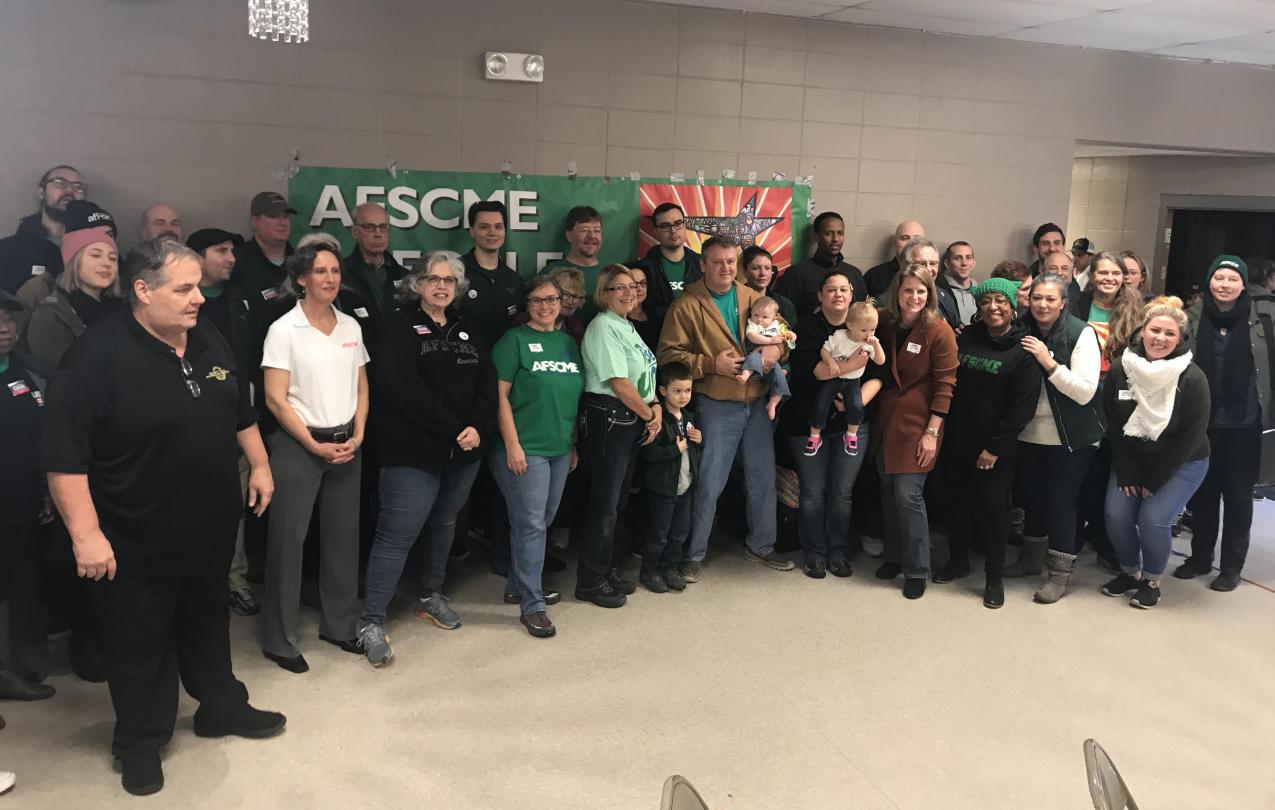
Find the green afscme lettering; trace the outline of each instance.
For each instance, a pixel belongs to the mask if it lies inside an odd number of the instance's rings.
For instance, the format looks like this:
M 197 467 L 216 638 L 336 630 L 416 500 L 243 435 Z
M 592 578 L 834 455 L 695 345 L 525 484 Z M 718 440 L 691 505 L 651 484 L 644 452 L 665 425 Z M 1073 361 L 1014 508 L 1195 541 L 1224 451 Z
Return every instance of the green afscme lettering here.
M 973 370 L 982 371 L 991 374 L 998 374 L 1004 361 L 963 353 L 959 355 L 959 360 L 962 365 Z

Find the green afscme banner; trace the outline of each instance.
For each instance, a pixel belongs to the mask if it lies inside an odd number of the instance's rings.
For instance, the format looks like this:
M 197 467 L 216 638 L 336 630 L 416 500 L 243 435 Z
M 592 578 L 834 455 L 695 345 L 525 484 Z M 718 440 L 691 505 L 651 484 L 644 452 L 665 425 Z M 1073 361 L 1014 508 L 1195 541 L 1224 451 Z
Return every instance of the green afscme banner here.
M 661 202 L 677 202 L 686 213 L 688 245 L 695 250 L 712 234 L 728 235 L 745 245 L 756 243 L 771 251 L 779 267 L 790 265 L 793 256 L 803 257 L 802 245 L 809 214 L 810 187 L 790 181 L 671 181 L 667 179 L 644 179 L 397 170 L 395 177 L 385 169 L 303 167 L 289 183 L 289 202 L 298 211 L 293 220 L 293 239 L 317 230 L 335 235 L 347 252 L 354 248 L 349 228 L 355 208 L 369 201 L 386 207 L 391 227 L 390 250 L 398 260 L 408 265 L 426 251 L 445 249 L 465 253 L 473 245 L 464 216 L 470 205 L 481 200 L 500 200 L 508 209 L 506 262 L 524 276 L 530 276 L 568 250 L 562 230 L 567 212 L 576 205 L 588 205 L 598 210 L 603 220 L 603 244 L 598 258 L 604 264 L 629 261 L 646 253 L 655 242 L 649 214 Z

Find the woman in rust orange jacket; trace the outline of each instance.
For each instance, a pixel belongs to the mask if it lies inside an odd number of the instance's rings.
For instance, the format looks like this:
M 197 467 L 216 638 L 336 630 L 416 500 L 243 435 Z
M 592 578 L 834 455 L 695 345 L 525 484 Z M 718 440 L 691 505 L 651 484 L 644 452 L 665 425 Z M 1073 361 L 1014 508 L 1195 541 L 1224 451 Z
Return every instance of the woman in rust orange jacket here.
M 885 520 L 885 562 L 876 570 L 877 579 L 893 579 L 901 573 L 905 576 L 904 596 L 912 600 L 923 596 L 930 565 L 930 544 L 923 490 L 926 477 L 934 466 L 955 384 L 958 362 L 955 334 L 938 311 L 933 275 L 923 264 L 909 264 L 896 275 L 886 295 L 877 335 L 888 358 L 880 373 L 883 384 L 873 428 L 873 442 L 878 449 L 877 462 L 882 482 L 882 497 Z

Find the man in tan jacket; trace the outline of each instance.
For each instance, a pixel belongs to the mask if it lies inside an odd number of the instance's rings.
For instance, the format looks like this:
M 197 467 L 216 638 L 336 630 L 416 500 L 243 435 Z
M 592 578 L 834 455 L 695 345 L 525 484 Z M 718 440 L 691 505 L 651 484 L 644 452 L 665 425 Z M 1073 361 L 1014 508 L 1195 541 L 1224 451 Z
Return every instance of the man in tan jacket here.
M 773 425 L 766 412 L 765 383 L 753 374 L 746 383 L 737 379 L 745 352 L 744 338 L 751 305 L 761 295 L 737 280 L 737 244 L 715 236 L 703 244 L 701 258 L 704 278 L 686 286 L 683 295 L 672 303 L 664 321 L 657 352 L 659 363 L 684 362 L 694 375 L 695 408 L 703 438 L 703 448 L 693 504 L 688 548 L 680 570 L 688 583 L 700 579 L 717 504 L 737 454 L 744 467 L 748 526 L 745 557 L 776 570 L 791 570 L 794 563 L 775 553 L 776 507 Z M 767 370 L 787 354 L 783 345 L 762 347 L 764 366 Z

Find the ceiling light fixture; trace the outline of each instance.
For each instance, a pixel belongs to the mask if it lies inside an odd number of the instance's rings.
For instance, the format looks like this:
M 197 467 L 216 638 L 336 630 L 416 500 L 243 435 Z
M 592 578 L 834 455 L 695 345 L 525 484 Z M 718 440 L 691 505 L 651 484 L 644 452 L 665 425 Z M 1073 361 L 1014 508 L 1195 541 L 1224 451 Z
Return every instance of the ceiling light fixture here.
M 299 43 L 307 43 L 309 36 L 309 0 L 248 0 L 249 14 L 249 33 L 252 37 L 272 42 Z

